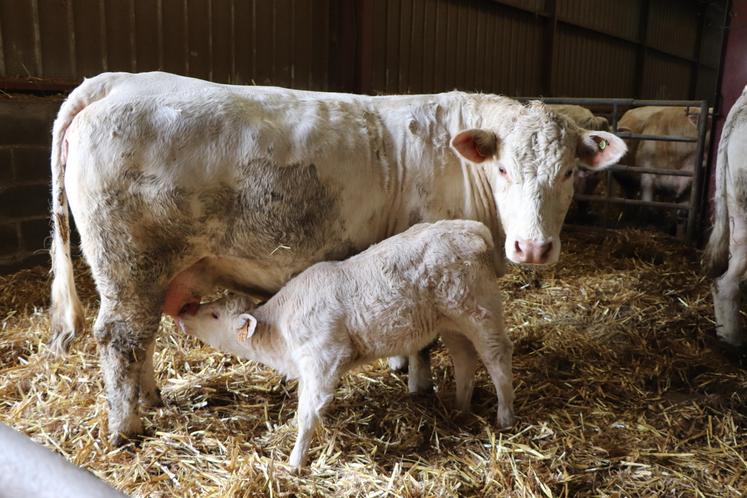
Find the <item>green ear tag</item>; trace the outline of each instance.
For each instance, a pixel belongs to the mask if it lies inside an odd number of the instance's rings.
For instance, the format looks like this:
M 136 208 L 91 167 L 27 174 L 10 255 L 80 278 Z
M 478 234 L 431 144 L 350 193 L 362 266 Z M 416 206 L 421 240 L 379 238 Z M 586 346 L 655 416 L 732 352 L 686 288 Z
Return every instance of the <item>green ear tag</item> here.
M 607 146 L 607 142 L 605 139 L 602 139 L 598 142 L 598 146 L 599 150 L 603 151 L 606 147 Z

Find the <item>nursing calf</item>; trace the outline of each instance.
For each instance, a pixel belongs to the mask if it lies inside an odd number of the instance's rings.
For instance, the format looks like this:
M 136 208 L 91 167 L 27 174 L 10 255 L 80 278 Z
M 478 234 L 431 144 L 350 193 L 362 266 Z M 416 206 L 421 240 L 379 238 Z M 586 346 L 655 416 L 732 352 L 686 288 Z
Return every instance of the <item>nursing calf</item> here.
M 721 139 L 718 147 L 714 204 L 714 225 L 705 251 L 704 260 L 708 274 L 713 280 L 713 295 L 718 335 L 728 343 L 738 346 L 747 344 L 747 337 L 740 319 L 741 292 L 740 285 L 747 280 L 747 87 L 729 112 L 723 126 Z
M 390 238 L 345 261 L 318 263 L 294 278 L 265 304 L 253 310 L 247 298 L 231 297 L 200 306 L 196 313 L 185 312 L 177 319 L 185 331 L 220 350 L 269 365 L 289 377 L 299 379 L 298 434 L 290 459 L 291 467 L 300 468 L 323 409 L 332 399 L 341 376 L 350 369 L 378 358 L 399 354 L 414 354 L 440 335 L 453 360 L 458 410 L 469 410 L 478 358 L 485 364 L 495 386 L 498 400 L 497 426 L 506 429 L 514 422 L 511 364 L 512 346 L 504 331 L 502 307 L 493 256 L 493 241 L 489 230 L 479 222 L 455 220 L 415 225 L 403 233 Z

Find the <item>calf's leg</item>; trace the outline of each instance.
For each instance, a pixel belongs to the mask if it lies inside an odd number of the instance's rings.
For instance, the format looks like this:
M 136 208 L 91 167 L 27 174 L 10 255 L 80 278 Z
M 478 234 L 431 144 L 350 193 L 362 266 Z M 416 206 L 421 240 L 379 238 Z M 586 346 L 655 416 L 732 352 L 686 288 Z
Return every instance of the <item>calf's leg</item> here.
M 304 465 L 308 448 L 316 430 L 323 410 L 332 399 L 339 378 L 336 374 L 334 377 L 323 375 L 308 375 L 302 378 L 299 383 L 299 398 L 297 414 L 297 423 L 298 429 L 296 442 L 289 458 L 289 464 L 295 471 L 299 471 Z
M 432 392 L 433 388 L 433 384 L 431 371 L 430 352 L 430 346 L 422 349 L 416 353 L 409 356 L 408 361 L 408 391 L 411 393 L 425 393 Z
M 497 419 L 497 426 L 502 429 L 511 427 L 514 422 L 514 412 L 513 408 L 514 394 L 512 380 L 512 357 L 513 347 L 511 342 L 505 334 L 502 306 L 501 302 L 491 297 L 480 302 L 477 309 L 460 319 L 463 325 L 461 331 L 472 343 L 480 358 L 485 365 L 495 386 L 498 400 Z M 498 295 L 497 292 L 490 292 L 490 296 Z
M 471 402 L 474 386 L 474 375 L 478 365 L 478 355 L 471 341 L 463 335 L 457 332 L 442 332 L 441 337 L 448 350 L 453 362 L 456 390 L 455 396 L 457 409 L 465 413 L 470 411 Z

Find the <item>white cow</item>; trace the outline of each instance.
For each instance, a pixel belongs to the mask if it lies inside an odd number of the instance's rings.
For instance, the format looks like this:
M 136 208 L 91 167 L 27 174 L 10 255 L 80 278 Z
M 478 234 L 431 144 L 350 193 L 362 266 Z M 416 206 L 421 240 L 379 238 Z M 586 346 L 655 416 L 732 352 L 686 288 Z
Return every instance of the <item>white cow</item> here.
M 709 276 L 714 279 L 713 286 L 713 295 L 718 335 L 728 343 L 739 346 L 747 344 L 747 336 L 740 322 L 740 309 L 741 301 L 740 284 L 747 280 L 747 86 L 729 112 L 724 124 L 717 154 L 715 194 L 714 199 L 714 226 L 705 250 L 704 260 Z
M 318 261 L 344 258 L 419 222 L 453 218 L 475 219 L 485 223 L 509 260 L 525 264 L 555 263 L 560 253 L 560 228 L 572 196 L 572 178 L 576 157 L 593 169 L 615 163 L 625 151 L 625 143 L 610 133 L 584 130 L 536 102 L 525 105 L 504 97 L 456 92 L 433 95 L 377 97 L 223 85 L 158 72 L 141 74 L 109 73 L 84 81 L 62 105 L 52 133 L 53 223 L 52 346 L 62 351 L 83 323 L 82 308 L 75 290 L 69 246 L 67 199 L 81 236 L 82 247 L 102 300 L 95 327 L 109 403 L 109 427 L 114 444 L 142 430 L 137 401 L 157 404 L 160 398 L 152 373 L 153 346 L 162 311 L 172 315 L 207 291 L 190 280 L 192 266 L 209 266 L 217 276 L 213 283 L 242 291 L 276 292 L 293 276 Z M 496 261 L 500 272 L 504 272 L 504 256 Z
M 560 104 L 547 105 L 551 109 L 556 112 L 564 115 L 576 123 L 579 127 L 590 130 L 610 131 L 610 126 L 606 117 L 594 115 L 589 109 L 578 105 Z M 590 195 L 594 194 L 601 179 L 600 173 L 598 169 L 593 169 L 589 170 L 582 168 L 577 168 L 574 177 L 574 193 L 584 195 Z M 583 201 L 577 200 L 578 215 L 587 216 L 591 214 L 591 206 L 589 201 Z
M 324 262 L 315 264 L 290 281 L 264 305 L 255 308 L 247 298 L 228 298 L 181 313 L 178 321 L 185 331 L 218 349 L 271 366 L 290 378 L 299 378 L 298 433 L 289 464 L 299 470 L 324 408 L 332 399 L 341 376 L 347 371 L 377 358 L 399 354 L 413 355 L 440 334 L 454 362 L 457 407 L 464 412 L 469 410 L 478 358 L 485 364 L 495 386 L 498 399 L 497 422 L 499 428 L 509 428 L 514 420 L 511 364 L 512 346 L 504 331 L 503 313 L 496 273 L 491 232 L 480 222 L 460 220 L 443 220 L 433 224 L 418 224 L 342 262 Z
M 700 108 L 688 107 L 647 106 L 628 110 L 619 121 L 618 131 L 648 135 L 677 136 L 697 139 Z M 690 142 L 675 142 L 644 140 L 629 140 L 627 157 L 623 160 L 626 165 L 640 167 L 690 171 L 694 173 L 697 160 L 697 144 Z M 617 172 L 614 176 L 623 188 L 627 197 L 634 197 L 639 189 L 643 201 L 654 201 L 654 193 L 667 193 L 674 194 L 675 199 L 682 199 L 689 190 L 692 183 L 692 177 Z

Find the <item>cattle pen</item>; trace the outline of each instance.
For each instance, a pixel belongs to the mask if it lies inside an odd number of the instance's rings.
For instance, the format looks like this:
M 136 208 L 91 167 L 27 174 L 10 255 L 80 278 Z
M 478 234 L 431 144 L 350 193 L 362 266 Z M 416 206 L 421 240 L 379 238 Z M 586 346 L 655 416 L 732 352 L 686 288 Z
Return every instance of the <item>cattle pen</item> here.
M 60 478 L 48 461 L 132 497 L 406 497 L 589 497 L 685 497 L 734 498 L 747 497 L 747 350 L 723 342 L 724 320 L 714 317 L 714 282 L 704 273 L 702 244 L 711 229 L 716 156 L 722 122 L 747 82 L 747 0 L 0 0 L 0 496 L 62 495 L 77 479 Z M 495 381 L 480 362 L 469 412 L 461 414 L 448 333 L 411 357 L 421 364 L 430 354 L 433 388 L 411 393 L 424 377 L 395 370 L 382 358 L 344 374 L 308 450 L 307 466 L 299 472 L 288 466 L 298 430 L 299 384 L 260 364 L 212 348 L 189 335 L 182 313 L 215 311 L 205 304 L 234 290 L 268 298 L 311 262 L 348 257 L 412 224 L 441 217 L 481 219 L 490 229 L 504 273 L 487 287 L 503 301 L 505 333 L 513 344 L 514 427 L 498 430 Z M 685 109 L 686 133 L 628 133 L 618 130 L 626 111 L 648 108 Z M 693 165 L 674 162 L 589 161 L 622 150 L 619 139 L 655 149 L 662 144 L 697 158 Z M 51 132 L 64 101 L 86 81 L 136 77 L 154 79 L 122 88 L 107 82 L 68 106 L 71 134 Z M 53 273 L 74 279 L 82 307 L 80 328 L 72 306 L 60 306 L 60 279 L 53 291 Z M 610 127 L 571 126 L 551 104 L 574 105 Z M 691 184 L 687 192 L 662 187 L 650 201 L 641 183 L 628 190 L 621 180 L 644 178 Z M 362 318 L 371 310 L 355 302 L 357 289 L 373 286 L 366 280 L 353 291 L 339 291 L 322 307 L 332 313 L 348 295 Z M 72 269 L 50 262 L 52 240 L 68 238 L 66 255 Z M 382 180 L 365 172 L 365 157 L 396 168 Z M 410 195 L 380 196 L 380 187 L 411 181 Z M 298 291 L 303 298 L 323 295 L 326 277 Z M 184 256 L 195 240 L 212 250 Z M 276 287 L 260 289 L 272 272 L 280 277 Z M 592 170 L 596 183 L 586 191 L 579 185 Z M 233 130 L 251 145 L 239 152 Z M 241 328 L 226 334 L 246 338 L 251 332 Z M 458 285 L 433 285 L 459 295 Z M 319 242 L 318 251 L 302 250 L 306 242 Z M 507 105 L 482 112 L 493 99 Z M 379 101 L 378 108 L 348 104 Z M 136 197 L 142 185 L 154 196 Z M 408 156 L 419 169 L 403 168 Z
M 606 226 L 610 226 L 610 205 L 639 206 L 649 207 L 657 210 L 681 210 L 687 212 L 685 228 L 682 237 L 691 243 L 696 242 L 701 230 L 702 214 L 701 210 L 706 193 L 704 178 L 707 178 L 707 164 L 703 156 L 708 154 L 707 137 L 710 119 L 708 102 L 704 100 L 651 100 L 616 98 L 564 98 L 540 97 L 532 100 L 540 100 L 548 104 L 567 104 L 589 106 L 609 117 L 611 129 L 621 138 L 639 141 L 656 141 L 678 143 L 696 143 L 695 156 L 695 165 L 692 171 L 661 168 L 634 167 L 627 164 L 615 164 L 605 171 L 605 184 L 602 195 L 587 195 L 576 193 L 574 197 L 576 201 L 589 202 L 603 206 L 603 219 Z M 680 107 L 697 109 L 701 117 L 698 121 L 696 137 L 641 134 L 626 132 L 619 132 L 618 125 L 623 110 L 644 106 L 669 107 Z M 637 175 L 645 174 L 687 177 L 692 179 L 687 202 L 670 202 L 655 200 L 634 199 L 614 196 L 613 172 L 625 172 Z

